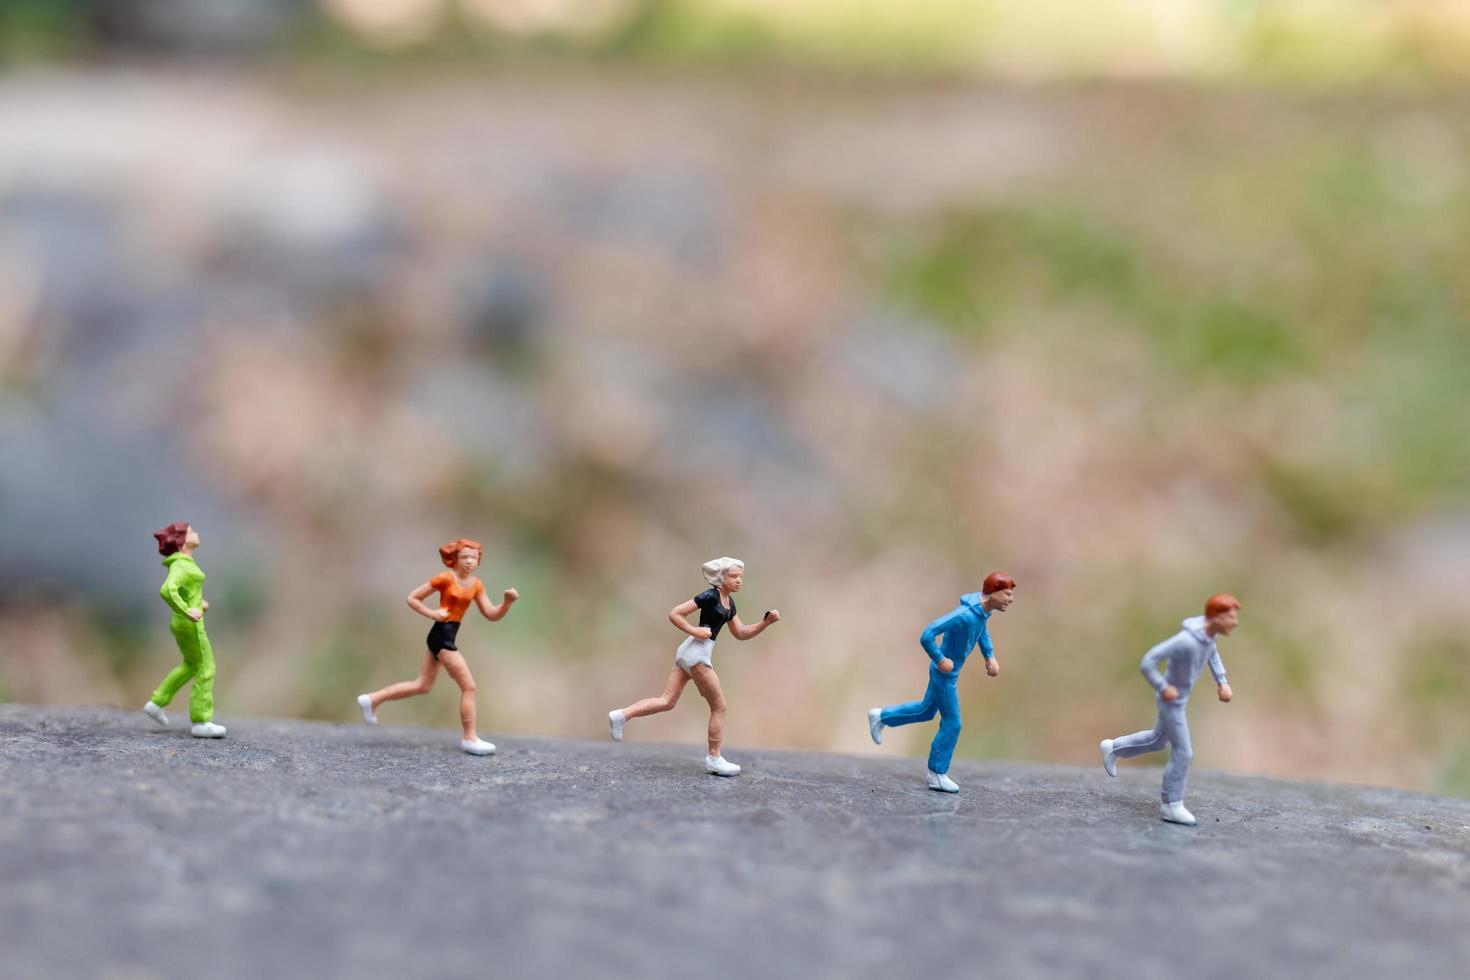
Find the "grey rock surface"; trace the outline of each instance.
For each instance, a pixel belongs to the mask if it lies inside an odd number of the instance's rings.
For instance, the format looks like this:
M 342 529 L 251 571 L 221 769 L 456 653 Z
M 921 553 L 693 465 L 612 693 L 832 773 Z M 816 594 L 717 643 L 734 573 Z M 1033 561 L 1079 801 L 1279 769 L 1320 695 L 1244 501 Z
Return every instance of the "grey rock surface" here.
M 169 731 L 154 729 L 139 712 L 44 708 L 0 707 L 0 975 L 7 977 L 445 977 L 1186 977 L 1455 977 L 1470 965 L 1470 802 L 1378 789 L 1196 773 L 1189 800 L 1201 826 L 1188 830 L 1157 820 L 1158 769 L 1124 764 L 1116 781 L 1095 770 L 1011 764 L 957 764 L 958 797 L 925 790 L 922 759 L 728 750 L 746 770 L 733 780 L 704 775 L 701 747 L 529 739 L 484 732 L 501 747 L 496 757 L 475 759 L 458 752 L 455 732 L 233 718 L 225 741 L 191 740 L 180 716 Z

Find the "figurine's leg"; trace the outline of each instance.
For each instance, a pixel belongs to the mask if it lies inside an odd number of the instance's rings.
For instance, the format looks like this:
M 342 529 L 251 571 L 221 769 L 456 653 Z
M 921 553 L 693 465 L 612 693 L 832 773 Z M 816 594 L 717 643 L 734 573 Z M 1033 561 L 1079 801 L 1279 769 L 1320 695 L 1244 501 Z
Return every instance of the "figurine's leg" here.
M 710 717 L 708 727 L 708 750 L 710 757 L 721 758 L 722 735 L 727 706 L 718 677 L 712 667 L 706 664 L 694 666 L 692 678 L 701 694 L 708 702 L 710 709 Z
M 663 694 L 657 697 L 643 699 L 623 709 L 625 720 L 668 711 L 676 704 L 690 678 L 682 668 L 675 666 L 669 677 Z
M 440 661 L 446 672 L 461 687 L 460 714 L 464 740 L 475 741 L 479 738 L 476 731 L 476 685 L 466 661 L 459 652 L 446 649 L 440 652 Z
M 1192 747 L 1184 705 L 1170 705 L 1161 710 L 1161 720 L 1165 726 L 1168 740 L 1172 747 L 1170 758 L 1164 770 L 1162 782 L 1162 802 L 1167 803 L 1182 803 L 1187 778 L 1192 759 Z
M 935 683 L 931 681 L 922 699 L 915 701 L 882 708 L 880 716 L 883 726 L 893 727 L 931 720 L 938 711 L 939 701 Z
M 962 726 L 957 691 L 957 683 L 937 684 L 938 689 L 935 693 L 941 720 L 938 731 L 931 745 L 928 765 L 929 771 L 943 775 L 948 772 Z
M 180 653 L 182 662 L 168 673 L 150 699 L 155 704 L 162 707 L 169 705 L 181 688 L 194 674 L 197 662 L 194 650 L 194 622 L 179 617 L 175 622 L 171 622 L 170 629 Z
M 1164 714 L 1161 707 L 1153 729 L 1119 737 L 1113 740 L 1113 752 L 1119 758 L 1126 758 L 1161 750 L 1168 742 L 1165 726 Z
M 168 673 L 150 699 L 155 704 L 161 707 L 167 706 L 182 687 L 193 675 L 193 669 L 187 662 L 183 662 Z
M 203 623 L 195 623 L 196 662 L 194 672 L 193 684 L 190 695 L 190 718 L 192 723 L 199 724 L 211 722 L 213 713 L 213 687 L 216 671 L 212 650 Z
M 369 695 L 371 706 L 374 711 L 385 702 L 428 693 L 436 680 L 439 669 L 439 662 L 430 651 L 426 650 L 419 675 L 415 680 L 401 682 L 390 685 Z

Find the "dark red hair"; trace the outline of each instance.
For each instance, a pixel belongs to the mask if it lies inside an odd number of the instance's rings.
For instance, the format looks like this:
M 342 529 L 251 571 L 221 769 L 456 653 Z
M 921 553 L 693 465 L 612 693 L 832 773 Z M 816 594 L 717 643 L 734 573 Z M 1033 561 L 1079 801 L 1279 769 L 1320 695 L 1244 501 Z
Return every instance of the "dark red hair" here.
M 1240 602 L 1232 595 L 1225 593 L 1220 593 L 1210 597 L 1207 601 L 1204 612 L 1207 619 L 1233 609 L 1238 610 L 1241 606 Z
M 460 538 L 439 548 L 440 559 L 446 567 L 452 568 L 456 565 L 458 552 L 466 547 L 476 550 L 478 559 L 483 561 L 483 546 L 478 542 L 470 539 Z
M 164 556 L 171 555 L 181 550 L 185 542 L 190 525 L 186 522 L 175 522 L 158 531 L 154 532 L 154 536 L 157 540 L 159 553 Z
M 985 579 L 982 586 L 982 594 L 987 595 L 999 591 L 1007 590 L 1016 588 L 1016 582 L 1012 577 L 1002 572 L 992 572 Z

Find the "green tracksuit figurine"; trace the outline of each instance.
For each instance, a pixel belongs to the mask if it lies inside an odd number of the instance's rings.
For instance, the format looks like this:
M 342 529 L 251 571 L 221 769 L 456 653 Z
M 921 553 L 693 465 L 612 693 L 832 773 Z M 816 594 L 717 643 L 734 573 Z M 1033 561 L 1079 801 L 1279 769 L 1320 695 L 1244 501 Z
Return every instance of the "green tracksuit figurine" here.
M 212 723 L 215 662 L 202 618 L 210 605 L 203 598 L 204 574 L 191 555 L 201 542 L 197 533 L 188 523 L 176 522 L 154 534 L 168 574 L 159 594 L 172 611 L 170 629 L 179 647 L 183 663 L 169 672 L 143 709 L 158 725 L 167 726 L 169 722 L 164 710 L 184 684 L 193 678 L 193 686 L 189 701 L 192 736 L 204 738 L 217 738 L 226 735 L 226 727 Z

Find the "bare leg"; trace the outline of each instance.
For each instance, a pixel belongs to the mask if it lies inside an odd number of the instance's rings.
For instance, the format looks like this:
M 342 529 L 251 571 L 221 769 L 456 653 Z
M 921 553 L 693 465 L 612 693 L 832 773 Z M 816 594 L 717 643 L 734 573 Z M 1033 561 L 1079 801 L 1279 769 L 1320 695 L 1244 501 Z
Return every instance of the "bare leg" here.
M 390 685 L 369 695 L 370 701 L 374 712 L 383 703 L 390 701 L 428 693 L 436 680 L 439 669 L 439 663 L 430 651 L 426 651 L 418 678 Z
M 693 678 L 695 684 L 710 706 L 710 717 L 708 729 L 709 755 L 718 758 L 721 754 L 723 728 L 726 712 L 726 703 L 718 677 L 712 667 L 706 664 L 701 664 L 694 667 Z
M 470 741 L 478 740 L 476 728 L 476 685 L 466 661 L 461 654 L 455 651 L 443 650 L 440 654 L 440 661 L 446 672 L 461 687 L 460 714 L 464 739 Z
M 643 699 L 623 709 L 625 720 L 668 711 L 677 703 L 685 686 L 691 678 L 680 668 L 675 665 L 669 677 L 663 694 L 658 697 Z

